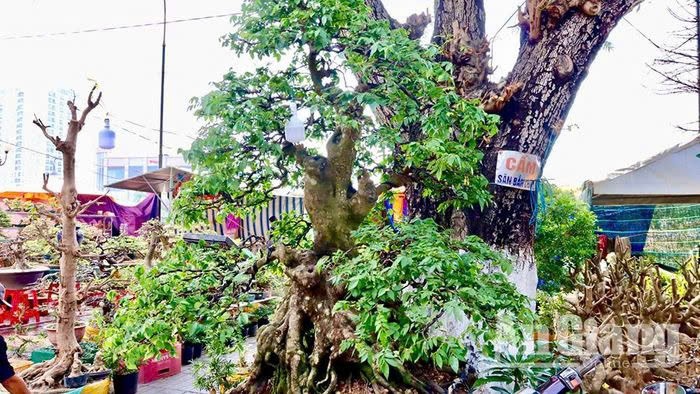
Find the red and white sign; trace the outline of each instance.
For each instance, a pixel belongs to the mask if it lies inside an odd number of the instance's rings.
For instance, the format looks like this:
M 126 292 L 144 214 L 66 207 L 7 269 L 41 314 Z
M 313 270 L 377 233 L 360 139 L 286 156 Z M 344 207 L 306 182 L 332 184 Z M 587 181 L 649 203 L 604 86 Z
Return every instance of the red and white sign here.
M 503 150 L 498 153 L 495 177 L 495 183 L 498 185 L 525 190 L 533 190 L 538 179 L 541 173 L 541 165 L 540 158 L 534 155 L 515 151 Z

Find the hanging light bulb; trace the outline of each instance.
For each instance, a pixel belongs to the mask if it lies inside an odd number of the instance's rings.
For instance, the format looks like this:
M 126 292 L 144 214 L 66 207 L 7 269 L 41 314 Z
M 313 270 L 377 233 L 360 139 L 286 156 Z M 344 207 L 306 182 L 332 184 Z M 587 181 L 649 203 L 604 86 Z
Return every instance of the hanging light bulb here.
M 298 116 L 297 113 L 297 107 L 296 103 L 291 103 L 290 107 L 292 115 L 285 127 L 285 139 L 289 142 L 293 144 L 297 144 L 302 142 L 305 138 L 305 128 L 304 124 Z
M 115 145 L 115 138 L 116 136 L 114 131 L 110 129 L 110 122 L 108 116 L 104 120 L 104 127 L 99 133 L 98 137 L 99 147 L 102 149 L 109 150 L 114 149 Z

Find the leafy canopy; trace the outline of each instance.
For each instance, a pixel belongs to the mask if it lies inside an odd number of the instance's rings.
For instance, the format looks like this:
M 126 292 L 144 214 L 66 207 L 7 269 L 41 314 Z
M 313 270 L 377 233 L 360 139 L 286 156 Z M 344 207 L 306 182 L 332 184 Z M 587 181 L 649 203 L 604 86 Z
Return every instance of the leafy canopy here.
M 370 224 L 364 226 L 355 233 L 358 246 L 353 258 L 340 251 L 333 258 L 335 282 L 345 284 L 351 300 L 339 302 L 336 308 L 351 310 L 357 314 L 356 338 L 344 344 L 345 348 L 354 347 L 362 361 L 368 361 L 387 377 L 391 366 L 399 368 L 405 363 L 428 363 L 440 368 L 448 366 L 457 372 L 459 364 L 465 361 L 468 353 L 465 337 L 480 340 L 485 351 L 491 349 L 500 323 L 510 321 L 521 327 L 532 322 L 533 315 L 524 307 L 527 298 L 518 292 L 504 274 L 511 270 L 509 262 L 493 251 L 477 237 L 468 237 L 464 240 L 456 240 L 446 231 L 441 231 L 432 219 L 399 224 L 398 232 L 389 227 Z M 450 319 L 464 322 L 467 328 L 463 337 L 459 337 L 443 326 Z M 496 273 L 485 273 L 485 263 L 498 268 Z
M 162 350 L 173 352 L 175 340 L 197 343 L 205 343 L 212 353 L 224 353 L 230 346 L 242 343 L 241 327 L 248 322 L 248 314 L 230 308 L 246 299 L 251 279 L 247 272 L 255 256 L 251 252 L 235 248 L 226 249 L 198 244 L 190 244 L 180 241 L 157 266 L 149 270 L 141 266 L 135 269 L 135 283 L 129 287 L 129 294 L 121 299 L 113 320 L 105 330 L 102 346 L 107 364 L 122 371 L 133 371 L 146 359 L 158 356 Z
M 257 0 L 244 3 L 241 15 L 233 18 L 234 31 L 222 41 L 240 56 L 249 56 L 262 65 L 251 72 L 231 70 L 215 85 L 215 90 L 194 102 L 198 115 L 208 123 L 199 138 L 186 153 L 186 159 L 203 175 L 190 182 L 177 202 L 179 219 L 189 224 L 202 218 L 201 210 L 212 205 L 221 206 L 223 211 L 243 215 L 248 208 L 265 204 L 279 187 L 300 187 L 301 173 L 291 156 L 283 153 L 284 127 L 290 116 L 289 104 L 295 102 L 308 113 L 305 145 L 317 148 L 336 131 L 347 126 L 358 132 L 356 169 L 367 169 L 377 177 L 398 173 L 422 184 L 426 195 L 439 195 L 445 201 L 439 209 L 487 203 L 486 179 L 478 173 L 478 165 L 483 155 L 477 148 L 477 140 L 496 134 L 498 117 L 485 113 L 476 103 L 458 96 L 452 81 L 452 64 L 438 61 L 441 49 L 433 44 L 423 48 L 402 29 L 390 29 L 388 22 L 372 20 L 364 0 Z M 214 196 L 207 200 L 196 199 L 203 195 Z
M 596 237 L 595 232 L 597 228 L 595 215 L 584 203 L 580 201 L 570 192 L 551 186 L 551 190 L 546 197 L 546 210 L 538 219 L 538 223 L 534 247 L 539 277 L 541 281 L 540 289 L 548 292 L 567 291 L 573 288 L 575 278 L 571 278 L 571 272 L 581 268 L 586 260 L 594 255 L 596 248 Z

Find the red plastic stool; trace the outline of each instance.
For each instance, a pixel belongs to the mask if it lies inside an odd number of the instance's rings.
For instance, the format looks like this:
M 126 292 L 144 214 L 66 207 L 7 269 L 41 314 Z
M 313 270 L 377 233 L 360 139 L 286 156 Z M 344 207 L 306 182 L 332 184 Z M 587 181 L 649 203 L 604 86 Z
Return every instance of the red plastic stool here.
M 2 307 L 2 312 L 0 312 L 0 323 L 4 323 L 8 321 L 10 325 L 29 322 L 32 317 L 38 324 L 40 321 L 40 314 L 38 308 L 38 301 L 37 292 L 34 290 L 6 290 L 5 295 L 11 305 L 9 309 L 5 306 Z

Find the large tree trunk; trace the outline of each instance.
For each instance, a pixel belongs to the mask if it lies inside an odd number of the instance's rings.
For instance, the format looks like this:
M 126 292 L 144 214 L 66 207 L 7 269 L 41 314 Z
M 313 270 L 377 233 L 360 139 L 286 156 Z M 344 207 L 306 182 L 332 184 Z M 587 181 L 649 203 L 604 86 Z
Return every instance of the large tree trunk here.
M 61 214 L 62 233 L 61 242 L 57 247 L 61 253 L 58 312 L 56 322 L 57 356 L 53 359 L 33 366 L 22 373 L 22 377 L 27 380 L 31 390 L 42 392 L 59 384 L 72 367 L 77 355 L 81 350 L 75 335 L 74 328 L 77 314 L 76 269 L 80 253 L 76 233 L 76 216 L 86 208 L 79 203 L 76 187 L 75 166 L 75 157 L 78 134 L 82 128 L 88 113 L 99 104 L 101 93 L 95 102 L 92 101 L 93 88 L 89 95 L 87 107 L 83 111 L 80 120 L 77 116 L 77 108 L 71 100 L 67 104 L 72 114 L 65 140 L 49 135 L 47 126 L 37 118 L 34 122 L 62 155 L 63 161 L 63 184 L 59 195 L 48 189 L 48 174 L 44 174 L 44 189 L 55 197 L 59 202 Z
M 491 183 L 492 203 L 483 210 L 476 209 L 466 213 L 467 220 L 452 220 L 454 225 L 467 227 L 458 230 L 478 235 L 491 245 L 509 255 L 514 263 L 513 281 L 524 294 L 534 297 L 537 283 L 537 273 L 533 255 L 534 232 L 530 192 L 493 184 L 498 150 L 513 150 L 536 155 L 544 162 L 551 146 L 562 128 L 569 110 L 593 60 L 615 25 L 638 1 L 630 0 L 585 1 L 573 2 L 556 1 L 535 20 L 527 15 L 522 17 L 523 29 L 520 52 L 513 70 L 501 84 L 495 85 L 486 78 L 484 54 L 475 48 L 485 44 L 483 0 L 436 0 L 434 42 L 450 46 L 446 39 L 460 42 L 461 46 L 453 46 L 447 56 L 454 64 L 454 74 L 459 90 L 464 96 L 481 99 L 487 111 L 499 113 L 502 121 L 498 135 L 483 145 L 485 155 L 482 165 L 482 172 Z M 434 215 L 435 202 L 426 202 L 416 193 L 409 193 L 409 203 L 416 214 Z M 577 8 L 567 8 L 570 3 L 576 3 Z M 526 8 L 535 1 L 527 0 Z M 449 218 L 442 218 L 447 225 Z

